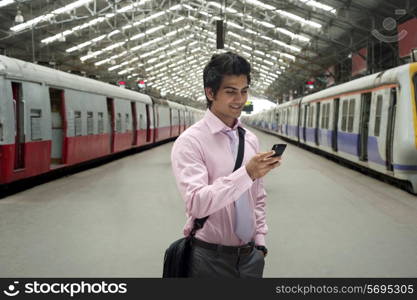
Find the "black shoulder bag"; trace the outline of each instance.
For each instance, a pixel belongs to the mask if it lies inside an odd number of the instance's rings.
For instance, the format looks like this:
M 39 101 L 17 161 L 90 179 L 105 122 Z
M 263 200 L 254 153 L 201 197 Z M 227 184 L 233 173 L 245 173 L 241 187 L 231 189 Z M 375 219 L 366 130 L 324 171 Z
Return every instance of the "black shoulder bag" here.
M 191 241 L 195 234 L 197 230 L 201 229 L 204 225 L 209 216 L 199 219 L 195 219 L 193 228 L 189 235 L 189 236 L 179 239 L 171 244 L 165 252 L 164 258 L 163 273 L 163 278 L 188 277 L 188 271 L 191 249 Z M 244 152 L 244 139 L 245 131 L 242 127 L 238 127 L 239 141 L 238 152 L 236 161 L 233 172 L 239 168 L 240 168 L 243 160 Z

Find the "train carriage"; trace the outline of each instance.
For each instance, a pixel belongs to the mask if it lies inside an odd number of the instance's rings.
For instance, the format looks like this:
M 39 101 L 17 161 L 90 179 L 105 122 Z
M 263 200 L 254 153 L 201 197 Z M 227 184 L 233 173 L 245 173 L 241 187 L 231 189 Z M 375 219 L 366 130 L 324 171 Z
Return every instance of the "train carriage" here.
M 185 130 L 186 124 L 186 117 L 185 115 L 186 111 L 186 107 L 183 105 L 175 102 L 169 101 L 167 101 L 168 105 L 170 109 L 171 119 L 171 137 L 178 136 Z
M 192 125 L 193 119 L 186 124 L 186 107 L 178 104 L 171 103 L 171 107 L 175 107 L 178 118 L 173 121 L 167 99 L 152 99 L 147 95 L 98 81 L 11 58 L 0 55 L 0 185 L 45 173 L 58 168 L 62 168 L 89 161 L 123 151 L 147 145 L 177 137 L 188 126 Z M 197 114 L 199 110 L 193 109 L 188 118 Z
M 410 192 L 417 193 L 417 114 L 416 110 L 417 102 L 416 94 L 417 84 L 417 63 L 403 65 L 386 71 L 360 78 L 277 106 L 277 134 L 305 145 L 344 159 L 362 167 L 373 170 L 387 176 L 408 182 L 407 188 Z M 259 114 L 251 117 L 259 127 Z

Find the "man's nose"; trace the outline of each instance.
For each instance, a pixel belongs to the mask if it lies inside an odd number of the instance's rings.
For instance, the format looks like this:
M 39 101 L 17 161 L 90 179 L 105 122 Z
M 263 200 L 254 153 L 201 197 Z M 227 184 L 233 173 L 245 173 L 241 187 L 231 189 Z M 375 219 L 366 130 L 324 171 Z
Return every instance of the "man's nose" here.
M 243 99 L 244 99 L 244 94 L 240 92 L 238 92 L 237 91 L 236 96 L 235 98 L 240 101 Z

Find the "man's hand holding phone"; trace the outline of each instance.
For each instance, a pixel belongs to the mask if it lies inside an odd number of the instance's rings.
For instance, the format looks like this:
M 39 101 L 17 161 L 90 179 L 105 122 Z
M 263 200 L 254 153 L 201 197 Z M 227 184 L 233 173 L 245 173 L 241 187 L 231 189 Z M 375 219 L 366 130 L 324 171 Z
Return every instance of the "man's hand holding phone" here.
M 274 146 L 273 144 L 272 150 L 276 153 L 274 153 L 273 157 L 278 157 L 282 156 L 282 155 L 286 148 L 287 144 L 275 144 Z
M 275 168 L 279 166 L 281 161 L 281 157 L 275 156 L 276 152 L 274 151 L 268 151 L 270 152 L 259 153 L 252 157 L 250 161 L 246 165 L 246 169 L 248 174 L 253 181 L 264 176 L 270 171 Z

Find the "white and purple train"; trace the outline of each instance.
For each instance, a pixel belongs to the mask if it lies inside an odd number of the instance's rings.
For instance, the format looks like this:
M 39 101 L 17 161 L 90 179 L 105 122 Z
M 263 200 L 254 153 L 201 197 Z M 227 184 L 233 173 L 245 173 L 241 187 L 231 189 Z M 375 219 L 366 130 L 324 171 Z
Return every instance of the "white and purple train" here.
M 150 96 L 84 77 L 78 76 L 0 55 L 0 186 L 23 179 L 47 173 L 58 168 L 65 168 L 115 154 L 129 149 L 152 145 L 178 136 L 187 128 L 203 116 L 203 111 L 166 100 L 151 98 Z
M 402 184 L 410 192 L 417 195 L 417 63 L 404 65 L 338 85 L 307 96 L 278 105 L 274 108 L 254 115 L 242 117 L 243 121 L 253 126 L 318 150 L 327 155 L 340 158 L 364 169 L 372 170 L 389 177 Z

